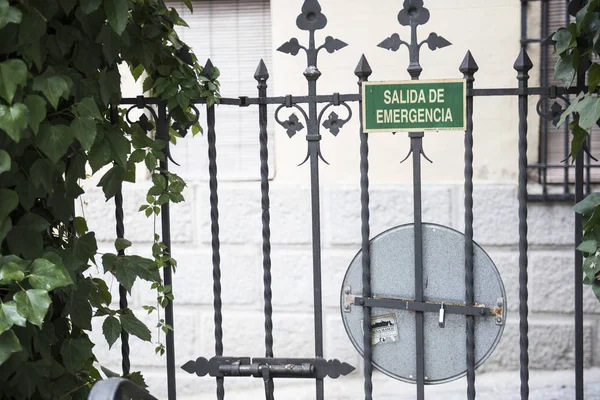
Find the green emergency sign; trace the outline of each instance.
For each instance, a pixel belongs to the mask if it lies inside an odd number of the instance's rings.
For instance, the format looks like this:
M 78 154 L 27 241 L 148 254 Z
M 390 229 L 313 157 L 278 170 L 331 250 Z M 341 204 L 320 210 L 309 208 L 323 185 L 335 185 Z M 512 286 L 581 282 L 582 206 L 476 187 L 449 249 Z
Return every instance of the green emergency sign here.
M 369 82 L 363 82 L 363 131 L 368 132 L 381 132 L 443 130 L 464 130 L 466 126 L 466 80 L 438 80 L 434 81 Z

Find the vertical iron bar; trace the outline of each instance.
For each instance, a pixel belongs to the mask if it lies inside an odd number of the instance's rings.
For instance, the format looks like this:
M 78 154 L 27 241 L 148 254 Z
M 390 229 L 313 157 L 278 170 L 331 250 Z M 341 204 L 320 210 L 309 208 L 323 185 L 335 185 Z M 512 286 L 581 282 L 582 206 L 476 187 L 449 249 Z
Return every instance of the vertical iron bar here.
M 124 238 L 124 222 L 123 199 L 122 190 L 119 190 L 115 197 L 116 234 L 119 239 Z M 122 330 L 121 335 L 121 344 L 122 366 L 123 375 L 128 375 L 130 372 L 130 358 L 129 335 L 125 330 Z M 122 311 L 128 308 L 127 290 L 121 283 L 119 286 L 119 307 Z M 111 123 L 114 125 L 118 124 L 119 119 L 117 106 L 111 106 L 110 111 L 110 115 Z M 119 250 L 117 255 L 123 256 L 125 251 Z
M 521 0 L 521 45 L 523 49 L 526 46 L 528 35 L 527 13 L 528 9 L 528 0 Z
M 570 145 L 569 141 L 570 135 L 569 127 L 568 126 L 570 121 L 567 119 L 564 125 L 564 129 L 563 130 L 564 134 L 563 138 L 564 148 L 563 159 L 568 159 L 570 154 Z M 565 162 L 564 172 L 563 189 L 563 193 L 566 194 L 570 193 L 570 189 L 569 185 L 570 181 L 570 164 L 567 162 Z M 570 0 L 565 0 L 564 9 L 565 21 L 565 26 L 568 26 L 571 18 L 568 11 L 568 8 Z M 567 99 L 570 103 L 570 95 L 566 95 Z
M 422 202 L 421 171 L 421 160 L 423 132 L 411 132 L 409 135 L 413 152 L 413 183 L 414 217 L 415 283 L 415 302 L 423 302 L 424 295 L 423 284 L 422 233 Z M 416 325 L 416 372 L 417 394 L 417 400 L 424 400 L 424 382 L 425 370 L 424 361 L 424 313 L 421 311 L 415 311 Z
M 270 217 L 269 178 L 268 153 L 267 110 L 267 103 L 262 101 L 259 105 L 259 131 L 260 153 L 261 198 L 262 210 L 262 241 L 263 263 L 264 305 L 264 310 L 265 320 L 264 324 L 265 332 L 265 353 L 266 357 L 273 357 L 273 331 L 272 310 L 271 265 Z M 258 95 L 261 100 L 267 98 L 267 81 L 269 77 L 268 71 L 262 58 L 254 75 L 258 83 Z M 274 399 L 274 385 L 272 377 L 269 376 L 265 381 L 265 395 L 268 400 Z
M 542 0 L 541 9 L 541 17 L 542 21 L 541 34 L 542 43 L 541 44 L 541 87 L 548 87 L 549 83 L 548 70 L 549 72 L 549 45 L 543 42 L 549 36 L 549 7 L 548 0 Z M 541 119 L 541 139 L 540 159 L 542 166 L 538 173 L 541 174 L 540 178 L 542 186 L 543 195 L 547 195 L 547 179 L 548 171 L 547 167 L 548 161 L 548 133 L 550 121 L 546 119 Z M 548 100 L 546 97 L 542 103 L 542 115 L 547 115 L 548 111 Z
M 592 160 L 591 156 L 592 146 L 593 128 L 592 128 L 587 138 L 586 143 L 588 151 L 585 156 L 586 174 L 585 186 L 585 190 L 584 195 L 588 196 L 591 192 L 592 170 L 591 166 L 592 164 Z
M 322 299 L 321 256 L 320 202 L 319 165 L 319 145 L 321 138 L 319 131 L 317 107 L 317 103 L 314 98 L 317 92 L 317 81 L 321 74 L 317 67 L 317 52 L 315 44 L 315 30 L 309 30 L 309 45 L 307 53 L 308 66 L 304 73 L 308 83 L 308 95 L 312 97 L 308 104 L 309 116 L 306 139 L 308 143 L 308 148 L 310 160 L 311 180 L 312 238 L 313 266 L 314 324 L 315 346 L 315 355 L 318 359 L 323 357 L 323 332 Z M 322 378 L 316 378 L 316 400 L 324 400 L 324 383 Z
M 475 304 L 474 285 L 474 272 L 473 259 L 474 255 L 473 232 L 473 96 L 467 96 L 466 101 L 467 124 L 465 134 L 465 152 L 464 156 L 465 166 L 464 172 L 465 182 L 465 197 L 464 201 L 465 211 L 465 302 L 467 306 L 471 306 Z M 476 395 L 475 380 L 475 316 L 466 316 L 466 353 L 467 375 L 467 396 L 468 400 L 474 400 Z M 467 90 L 473 89 L 474 83 L 474 74 L 479 69 L 469 50 L 466 55 L 459 69 L 464 75 L 466 82 Z
M 529 400 L 529 356 L 528 352 L 529 344 L 528 332 L 529 328 L 528 321 L 528 253 L 527 235 L 528 231 L 527 218 L 527 140 L 528 126 L 527 122 L 528 108 L 528 94 L 520 94 L 519 99 L 519 185 L 518 191 L 519 211 L 519 305 L 520 327 L 520 369 L 521 391 L 521 400 Z M 531 61 L 525 49 L 522 49 L 513 67 L 518 73 L 519 88 L 525 90 L 528 86 L 529 72 L 533 66 Z
M 575 308 L 575 396 L 576 400 L 584 400 L 584 328 L 583 324 L 584 320 L 583 311 L 583 254 L 575 248 L 574 254 L 575 258 L 574 278 L 575 284 L 574 294 Z M 576 157 L 575 174 L 575 203 L 581 202 L 584 198 L 584 153 L 582 147 Z M 577 86 L 579 91 L 585 90 L 586 72 L 589 66 L 589 59 L 584 56 L 580 59 L 577 81 Z M 575 246 L 577 246 L 583 241 L 583 223 L 581 214 L 575 213 Z M 588 171 L 588 181 L 590 177 Z
M 369 164 L 368 157 L 369 151 L 368 134 L 363 131 L 363 119 L 362 112 L 359 111 L 360 133 L 360 174 L 361 196 L 361 226 L 362 248 L 362 294 L 363 298 L 370 298 L 372 294 L 371 285 L 371 265 L 370 242 L 369 177 Z M 372 400 L 373 385 L 372 382 L 372 354 L 371 331 L 371 308 L 365 306 L 363 309 L 363 342 L 364 352 L 363 356 L 364 364 L 364 388 L 365 400 Z M 372 71 L 366 58 L 363 54 L 355 70 L 355 74 L 358 78 L 359 92 L 361 99 L 363 90 L 362 83 L 367 81 Z M 362 110 L 362 100 L 359 100 L 359 110 Z
M 215 119 L 215 110 L 214 105 L 207 105 L 207 135 L 209 167 L 210 210 L 213 275 L 214 317 L 215 328 L 214 332 L 215 338 L 215 352 L 217 356 L 223 356 L 223 342 L 221 284 L 219 223 L 217 166 L 216 159 L 217 155 L 216 146 Z M 216 391 L 218 400 L 223 400 L 225 396 L 224 383 L 224 378 L 216 377 L 217 387 Z M 204 75 L 209 76 L 213 66 L 209 58 L 204 69 Z
M 168 184 L 168 170 L 169 138 L 169 130 L 167 112 L 167 106 L 165 102 L 161 102 L 158 107 L 157 136 L 166 142 L 166 144 L 163 150 L 164 157 L 160 162 L 161 173 Z M 176 400 L 176 376 L 174 340 L 174 330 L 167 330 L 166 337 L 167 384 L 168 388 L 168 400 Z M 161 206 L 162 241 L 165 246 L 166 252 L 171 255 L 170 207 L 169 200 Z M 168 300 L 168 304 L 165 308 L 165 323 L 174 328 L 174 317 L 173 304 L 172 300 Z M 168 261 L 163 269 L 164 286 L 172 286 L 172 266 Z

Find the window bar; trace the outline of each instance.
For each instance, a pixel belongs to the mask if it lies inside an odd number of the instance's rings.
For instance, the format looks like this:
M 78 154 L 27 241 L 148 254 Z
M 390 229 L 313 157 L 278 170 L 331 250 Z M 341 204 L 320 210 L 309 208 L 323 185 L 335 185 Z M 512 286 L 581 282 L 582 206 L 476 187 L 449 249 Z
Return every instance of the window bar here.
M 264 324 L 265 332 L 265 356 L 268 358 L 274 358 L 273 348 L 272 293 L 271 283 L 272 279 L 271 274 L 270 209 L 269 186 L 268 145 L 268 138 L 267 125 L 268 121 L 267 110 L 267 102 L 262 102 L 259 106 L 259 125 L 260 159 L 261 193 L 262 215 L 262 241 L 263 263 L 264 305 L 264 310 L 265 320 Z M 259 99 L 263 99 L 267 97 L 267 82 L 269 75 L 267 68 L 262 58 L 253 77 L 258 81 L 258 93 Z M 269 376 L 265 378 L 265 395 L 267 400 L 274 400 L 274 385 L 273 378 Z
M 169 149 L 169 122 L 167 114 L 167 107 L 166 102 L 160 102 L 158 107 L 157 136 L 166 142 L 163 152 L 164 156 L 160 163 L 161 174 L 163 175 L 168 185 L 168 159 L 170 154 Z M 174 338 L 174 330 L 167 330 L 165 337 L 166 343 L 167 384 L 168 400 L 176 400 L 176 376 Z M 169 200 L 161 206 L 161 219 L 162 241 L 165 246 L 165 250 L 170 257 L 171 253 L 170 209 Z M 165 323 L 174 329 L 174 320 L 173 301 L 169 299 L 165 310 Z M 168 261 L 163 269 L 163 278 L 165 286 L 171 286 L 172 292 L 172 266 Z
M 360 131 L 360 174 L 361 196 L 361 225 L 362 247 L 362 294 L 363 298 L 368 298 L 372 297 L 371 282 L 370 228 L 369 193 L 369 164 L 368 157 L 369 151 L 368 134 L 363 131 L 363 119 L 362 112 L 359 113 Z M 371 308 L 365 306 L 363 309 L 363 342 L 364 352 L 363 356 L 364 364 L 364 388 L 365 400 L 372 400 L 373 385 L 372 380 L 372 354 L 371 331 Z M 362 98 L 362 83 L 368 81 L 368 77 L 372 74 L 372 70 L 366 58 L 363 54 L 355 70 L 355 74 L 358 78 L 359 92 Z M 359 110 L 362 109 L 362 100 L 359 100 Z
M 586 175 L 587 179 L 585 181 L 585 194 L 588 195 L 591 193 L 591 186 L 592 178 L 591 174 L 592 168 L 592 158 L 591 154 L 592 148 L 592 139 L 593 127 L 589 134 L 587 137 L 586 143 L 588 151 L 586 153 Z
M 123 200 L 122 189 L 117 192 L 115 198 L 116 236 L 120 239 L 124 238 L 124 223 Z M 121 345 L 122 367 L 123 375 L 128 375 L 130 372 L 130 356 L 129 335 L 130 334 L 123 329 L 121 332 Z M 127 290 L 123 285 L 119 284 L 119 307 L 122 311 L 128 308 Z M 115 106 L 110 106 L 110 119 L 112 124 L 115 125 L 119 122 L 118 108 Z M 122 256 L 124 255 L 124 250 L 119 250 L 117 255 Z
M 465 153 L 464 155 L 465 167 L 464 171 L 465 183 L 464 189 L 465 193 L 464 206 L 465 204 L 465 283 L 466 287 L 465 298 L 465 302 L 467 306 L 473 306 L 475 303 L 474 288 L 474 273 L 473 258 L 474 254 L 473 233 L 473 96 L 467 96 L 466 111 L 467 122 L 464 141 L 465 145 Z M 466 353 L 467 375 L 467 396 L 468 400 L 475 400 L 476 395 L 475 380 L 475 317 L 472 315 L 466 315 Z M 470 51 L 468 51 L 459 69 L 463 74 L 466 80 L 467 90 L 472 89 L 475 80 L 474 75 L 479 69 Z
M 569 129 L 570 119 L 566 119 L 564 126 L 564 138 L 563 136 L 564 144 L 564 150 L 563 159 L 568 161 L 564 162 L 564 172 L 563 191 L 565 195 L 570 193 L 569 181 L 570 183 L 569 170 L 569 164 L 568 160 L 570 153 L 570 142 L 569 144 L 570 133 Z M 571 19 L 568 10 L 570 0 L 566 0 L 564 6 L 565 22 L 565 26 L 569 25 Z M 570 103 L 570 97 L 568 94 L 566 97 Z
M 223 356 L 223 351 L 222 304 L 221 295 L 220 243 L 219 230 L 218 191 L 217 168 L 216 157 L 217 157 L 216 144 L 215 121 L 215 110 L 214 105 L 207 106 L 207 134 L 208 148 L 209 170 L 210 206 L 212 255 L 213 273 L 214 318 L 215 328 L 214 332 L 215 340 L 215 350 L 216 356 Z M 218 400 L 224 400 L 225 394 L 223 377 L 216 377 L 217 388 L 216 392 Z M 203 72 L 204 76 L 208 77 L 211 71 L 214 67 L 210 59 L 208 59 Z
M 519 311 L 520 323 L 519 327 L 520 333 L 520 366 L 521 400 L 529 400 L 529 356 L 528 352 L 529 344 L 528 332 L 529 328 L 528 321 L 528 258 L 527 254 L 528 248 L 527 235 L 528 231 L 527 216 L 527 140 L 528 126 L 527 122 L 528 108 L 528 94 L 521 94 L 519 98 L 519 145 L 519 186 L 518 190 L 519 212 Z M 513 67 L 518 73 L 519 89 L 526 89 L 528 85 L 529 73 L 533 65 L 525 49 L 522 50 Z
M 575 269 L 574 273 L 575 287 L 574 291 L 575 311 L 575 400 L 584 400 L 584 328 L 583 324 L 584 320 L 583 311 L 583 254 L 579 251 L 575 249 Z M 584 153 L 582 147 L 576 157 L 575 174 L 575 203 L 582 201 L 584 197 Z M 581 214 L 575 213 L 575 246 L 579 245 L 582 241 L 583 231 L 583 223 Z M 580 90 L 584 90 L 586 77 L 585 72 L 587 68 L 583 67 L 578 71 L 577 82 L 577 86 Z M 583 56 L 580 62 L 580 66 L 585 63 Z
M 549 83 L 549 70 L 548 66 L 549 60 L 549 44 L 544 42 L 549 35 L 549 9 L 548 0 L 542 0 L 541 9 L 541 18 L 542 22 L 541 31 L 541 36 L 542 40 L 541 47 L 541 87 L 548 87 Z M 543 195 L 546 196 L 548 191 L 547 182 L 548 168 L 547 170 L 548 158 L 548 133 L 550 121 L 542 117 L 541 122 L 541 136 L 540 140 L 541 144 L 540 154 L 541 166 L 539 170 L 541 180 Z M 548 115 L 548 99 L 545 98 L 542 103 L 542 115 Z

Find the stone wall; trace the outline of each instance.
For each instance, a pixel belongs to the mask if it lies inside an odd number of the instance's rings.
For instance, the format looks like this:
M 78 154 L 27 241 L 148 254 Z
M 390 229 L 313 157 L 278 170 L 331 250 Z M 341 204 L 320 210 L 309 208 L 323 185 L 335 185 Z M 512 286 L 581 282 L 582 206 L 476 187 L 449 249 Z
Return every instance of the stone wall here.
M 529 258 L 530 356 L 532 369 L 570 369 L 574 366 L 573 287 L 573 215 L 568 205 L 529 203 Z M 219 191 L 225 354 L 238 356 L 264 356 L 260 191 L 259 182 L 222 184 Z M 308 187 L 276 184 L 271 185 L 274 332 L 276 356 L 305 357 L 313 354 L 311 230 L 310 193 Z M 176 357 L 177 367 L 199 356 L 209 357 L 214 354 L 210 229 L 207 182 L 195 182 L 185 190 L 186 204 L 172 206 L 173 255 L 179 264 L 174 280 Z M 346 361 L 358 367 L 357 372 L 335 384 L 360 393 L 362 389 L 361 359 L 347 337 L 342 324 L 338 305 L 341 284 L 346 268 L 360 247 L 360 194 L 357 186 L 323 186 L 322 191 L 323 286 L 325 341 L 325 356 Z M 487 371 L 514 370 L 519 368 L 518 331 L 518 206 L 515 185 L 476 185 L 474 191 L 475 239 L 490 255 L 500 271 L 507 291 L 509 314 L 504 335 L 496 351 L 481 369 Z M 375 185 L 371 192 L 372 235 L 412 220 L 412 187 L 403 185 L 389 186 Z M 423 193 L 423 221 L 443 224 L 459 230 L 464 229 L 462 185 L 425 185 Z M 126 237 L 135 243 L 130 253 L 148 254 L 153 233 L 153 222 L 136 211 L 144 199 L 146 186 L 139 184 L 124 188 Z M 81 207 L 100 243 L 100 251 L 111 251 L 114 238 L 114 205 L 105 203 L 100 189 L 89 187 Z M 132 369 L 144 371 L 153 393 L 164 397 L 166 393 L 165 357 L 154 356 L 154 345 L 134 339 L 130 340 Z M 600 366 L 600 305 L 586 286 L 585 291 L 585 367 Z M 209 378 L 199 378 L 180 371 L 177 376 L 178 394 L 210 399 L 214 397 L 214 381 Z M 109 351 L 102 338 L 99 320 L 92 335 L 98 346 L 99 361 L 113 370 L 120 370 L 120 341 Z M 130 303 L 139 316 L 143 316 L 142 304 L 153 304 L 154 295 L 144 283 L 134 286 Z M 246 378 L 226 381 L 229 390 L 259 389 L 263 382 Z M 288 385 L 311 386 L 313 382 L 278 381 L 278 389 Z M 112 282 L 114 301 L 118 301 L 116 280 Z M 156 324 L 156 315 L 145 319 L 150 327 Z

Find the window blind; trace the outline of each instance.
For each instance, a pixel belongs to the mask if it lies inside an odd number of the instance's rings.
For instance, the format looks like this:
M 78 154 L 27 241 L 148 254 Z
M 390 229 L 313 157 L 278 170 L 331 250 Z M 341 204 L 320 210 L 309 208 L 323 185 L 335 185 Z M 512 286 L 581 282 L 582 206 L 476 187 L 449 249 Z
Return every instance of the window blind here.
M 189 28 L 181 27 L 177 29 L 181 39 L 190 46 L 202 65 L 209 58 L 220 71 L 221 96 L 226 97 L 257 96 L 257 83 L 253 77 L 261 57 L 272 71 L 271 21 L 269 0 L 199 0 L 193 2 L 194 13 L 191 13 L 182 1 L 168 1 L 167 5 L 176 9 L 180 15 L 188 23 Z M 241 108 L 232 106 L 216 105 L 216 132 L 218 173 L 220 180 L 260 180 L 258 107 Z M 207 142 L 200 137 L 192 138 L 185 137 L 172 151 L 174 159 L 182 166 L 173 170 L 189 181 L 207 179 Z M 274 177 L 273 148 L 273 127 L 269 126 L 270 174 Z M 206 106 L 199 106 L 201 124 L 206 130 Z
M 547 164 L 552 165 L 567 165 L 561 162 L 566 159 L 570 151 L 571 134 L 567 133 L 564 126 L 558 129 L 553 126 L 549 121 L 547 131 L 547 149 L 542 148 L 542 142 L 540 145 L 540 161 L 543 161 L 542 151 L 546 150 Z M 564 0 L 548 0 L 548 30 L 549 34 L 556 32 L 559 28 L 564 27 L 568 24 L 568 19 L 567 8 L 568 2 Z M 547 83 L 550 85 L 563 86 L 562 82 L 554 79 L 554 70 L 558 57 L 553 52 L 552 46 L 549 46 L 546 72 L 547 78 Z M 565 182 L 565 169 L 561 168 L 549 168 L 547 171 L 547 183 L 561 183 Z M 597 158 L 600 154 L 600 130 L 596 127 L 592 130 L 590 141 L 591 154 Z M 593 182 L 600 182 L 600 168 L 590 168 L 590 177 Z M 568 172 L 568 181 L 574 184 L 574 168 L 570 168 Z M 549 100 L 548 106 L 549 108 L 555 100 Z M 597 165 L 599 164 L 591 159 L 591 165 Z M 587 158 L 585 162 L 587 166 Z

